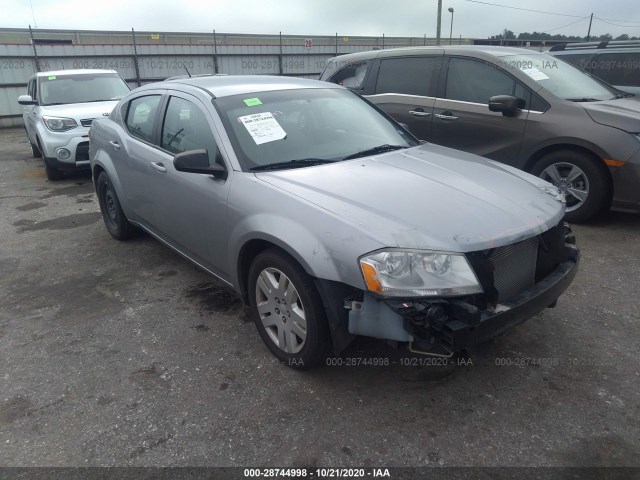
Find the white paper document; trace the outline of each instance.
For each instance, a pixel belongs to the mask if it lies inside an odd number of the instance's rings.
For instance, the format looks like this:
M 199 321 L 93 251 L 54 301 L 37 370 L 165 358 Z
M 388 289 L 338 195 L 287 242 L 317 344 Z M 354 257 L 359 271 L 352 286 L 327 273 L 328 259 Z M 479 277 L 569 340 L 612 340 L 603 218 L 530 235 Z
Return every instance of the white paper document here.
M 265 113 L 260 113 L 238 117 L 238 121 L 242 122 L 257 145 L 258 145 L 286 138 L 286 133 L 273 116 L 271 112 L 263 112 Z

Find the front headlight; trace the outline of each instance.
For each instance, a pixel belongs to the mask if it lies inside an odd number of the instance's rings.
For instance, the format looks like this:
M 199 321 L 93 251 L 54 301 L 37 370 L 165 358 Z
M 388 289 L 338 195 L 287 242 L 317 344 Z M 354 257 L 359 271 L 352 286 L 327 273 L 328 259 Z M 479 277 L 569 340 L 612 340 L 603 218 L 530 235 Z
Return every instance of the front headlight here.
M 51 131 L 60 132 L 69 130 L 77 127 L 77 123 L 74 119 L 70 118 L 43 116 L 44 123 Z
M 479 293 L 483 291 L 474 272 L 463 254 L 420 250 L 387 249 L 366 255 L 360 259 L 360 265 L 368 290 L 377 294 L 390 297 L 430 297 L 466 295 Z

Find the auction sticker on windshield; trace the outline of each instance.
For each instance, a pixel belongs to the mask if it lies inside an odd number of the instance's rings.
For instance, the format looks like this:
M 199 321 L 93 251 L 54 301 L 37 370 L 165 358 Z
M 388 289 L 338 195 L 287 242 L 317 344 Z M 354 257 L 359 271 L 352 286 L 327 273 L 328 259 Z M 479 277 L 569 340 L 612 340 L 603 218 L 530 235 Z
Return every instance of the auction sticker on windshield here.
M 284 139 L 287 135 L 275 118 L 273 116 L 271 112 L 266 112 L 238 117 L 238 121 L 244 124 L 254 141 L 258 145 L 278 140 Z
M 536 67 L 532 67 L 530 68 L 523 68 L 521 69 L 523 73 L 524 73 L 536 81 L 545 80 L 549 79 L 549 77 L 537 68 Z

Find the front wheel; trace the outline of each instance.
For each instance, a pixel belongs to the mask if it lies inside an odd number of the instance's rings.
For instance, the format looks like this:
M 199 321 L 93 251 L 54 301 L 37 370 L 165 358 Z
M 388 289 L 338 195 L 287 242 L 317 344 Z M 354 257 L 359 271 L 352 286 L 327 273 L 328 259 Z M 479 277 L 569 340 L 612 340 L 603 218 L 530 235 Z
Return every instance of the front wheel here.
M 108 175 L 103 171 L 98 177 L 96 189 L 103 220 L 111 236 L 119 240 L 125 240 L 131 238 L 135 232 L 135 228 L 127 219 L 122 209 L 114 188 Z
M 52 166 L 49 161 L 45 158 L 44 160 L 46 176 L 47 176 L 48 180 L 52 181 L 56 181 L 60 180 L 64 178 L 64 173 L 61 171 Z
M 31 147 L 32 155 L 33 158 L 41 158 L 42 156 L 42 154 L 40 148 L 35 144 L 31 142 L 29 142 Z
M 567 206 L 565 217 L 568 221 L 577 223 L 587 221 L 608 208 L 611 200 L 611 186 L 608 172 L 604 164 L 599 160 L 577 151 L 569 150 L 561 150 L 544 155 L 533 167 L 532 173 L 558 187 L 565 197 Z
M 249 270 L 248 283 L 250 311 L 260 335 L 267 346 L 276 357 L 295 369 L 310 369 L 325 359 L 330 345 L 330 336 L 323 304 L 310 276 L 289 256 L 277 250 L 266 250 L 256 257 Z

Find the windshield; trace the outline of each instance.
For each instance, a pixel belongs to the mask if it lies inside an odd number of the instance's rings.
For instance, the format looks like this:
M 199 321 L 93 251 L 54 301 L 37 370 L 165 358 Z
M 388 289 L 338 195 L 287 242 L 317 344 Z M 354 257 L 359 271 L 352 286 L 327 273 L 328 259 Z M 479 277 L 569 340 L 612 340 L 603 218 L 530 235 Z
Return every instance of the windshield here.
M 560 98 L 575 101 L 589 101 L 608 100 L 616 97 L 617 93 L 600 81 L 595 79 L 585 72 L 557 58 L 546 55 L 530 55 L 525 54 L 501 57 L 501 61 L 505 62 L 507 67 L 519 69 L 550 92 Z
M 214 101 L 244 170 L 255 170 L 268 169 L 269 164 L 275 167 L 289 168 L 341 160 L 358 153 L 379 147 L 374 153 L 415 146 L 419 143 L 397 124 L 386 117 L 357 95 L 347 90 L 331 89 L 304 89 L 262 92 L 219 98 Z
M 119 75 L 112 73 L 98 73 L 94 74 L 82 73 L 84 74 L 58 75 L 51 75 L 47 77 L 39 77 L 39 87 L 40 105 L 54 105 L 119 100 L 129 93 L 129 88 Z

